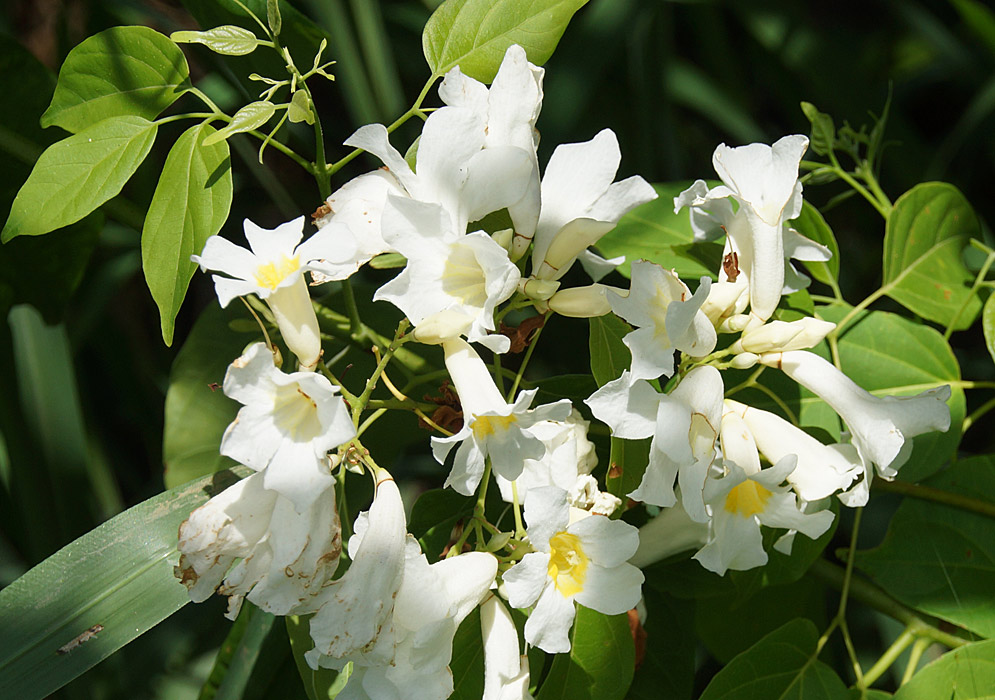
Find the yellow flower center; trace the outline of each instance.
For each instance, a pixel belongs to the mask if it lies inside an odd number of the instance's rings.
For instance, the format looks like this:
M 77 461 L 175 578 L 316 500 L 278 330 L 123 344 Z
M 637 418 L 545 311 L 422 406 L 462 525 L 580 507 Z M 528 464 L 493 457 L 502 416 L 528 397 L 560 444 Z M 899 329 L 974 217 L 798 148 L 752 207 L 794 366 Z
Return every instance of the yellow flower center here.
M 322 433 L 322 427 L 318 418 L 317 403 L 298 386 L 291 385 L 279 388 L 273 408 L 273 416 L 274 422 L 278 429 L 297 441 L 305 442 L 314 439 Z
M 277 288 L 288 276 L 296 272 L 300 269 L 300 265 L 299 256 L 296 255 L 289 259 L 286 255 L 281 255 L 281 260 L 260 265 L 255 272 L 255 277 L 257 282 L 260 286 L 273 290 Z
M 470 246 L 456 244 L 451 250 L 445 264 L 442 276 L 442 285 L 445 292 L 458 299 L 465 305 L 482 309 L 486 303 L 487 298 L 485 274 Z
M 569 598 L 582 591 L 586 575 L 586 571 L 589 561 L 583 550 L 580 540 L 577 536 L 563 531 L 550 538 L 549 544 L 551 549 L 548 567 L 548 574 L 559 592 L 565 597 Z
M 764 511 L 768 500 L 773 493 L 753 480 L 747 480 L 732 489 L 726 497 L 724 507 L 728 512 L 737 514 L 744 518 L 755 515 Z
M 514 414 L 506 416 L 492 416 L 484 415 L 475 417 L 471 425 L 472 430 L 476 439 L 480 440 L 497 432 L 502 432 L 506 430 L 518 420 Z

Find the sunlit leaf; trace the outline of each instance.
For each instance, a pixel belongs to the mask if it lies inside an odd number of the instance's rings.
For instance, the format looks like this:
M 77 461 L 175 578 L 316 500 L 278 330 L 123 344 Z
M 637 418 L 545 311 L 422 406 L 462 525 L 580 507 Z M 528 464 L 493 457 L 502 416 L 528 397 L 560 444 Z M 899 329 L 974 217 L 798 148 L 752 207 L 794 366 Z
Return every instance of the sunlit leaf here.
M 243 467 L 236 473 L 228 472 L 194 481 L 151 498 L 104 523 L 39 564 L 0 593 L 0 673 L 6 698 L 44 697 L 106 658 L 189 602 L 187 590 L 173 575 L 173 566 L 178 563 L 177 528 L 191 511 L 223 488 L 249 472 Z
M 981 237 L 980 223 L 972 207 L 956 187 L 946 183 L 929 182 L 917 185 L 897 199 L 887 221 L 883 260 L 883 284 L 891 284 L 888 295 L 912 311 L 929 320 L 963 329 L 971 325 L 981 308 L 981 300 L 969 289 L 974 276 L 964 265 L 960 256 L 969 239 Z
M 133 116 L 153 119 L 178 98 L 187 87 L 189 72 L 183 52 L 168 38 L 151 28 L 140 26 L 120 26 L 107 29 L 88 38 L 70 52 L 62 66 L 52 103 L 40 119 L 43 126 L 59 126 L 74 134 L 110 117 Z
M 235 134 L 253 130 L 265 124 L 275 113 L 275 107 L 271 102 L 263 101 L 256 101 L 244 106 L 233 115 L 231 122 L 221 129 L 206 137 L 203 142 L 203 146 L 209 146 L 226 139 Z
M 458 64 L 463 73 L 486 83 L 492 82 L 508 47 L 513 44 L 521 44 L 533 64 L 542 65 L 549 59 L 573 15 L 588 0 L 448 0 L 439 6 L 426 23 L 422 37 L 423 50 L 429 66 L 435 76 L 441 76 Z
M 894 700 L 984 700 L 992 698 L 995 685 L 995 641 L 985 641 L 964 646 L 946 653 L 919 671 L 895 693 Z
M 163 339 L 167 345 L 171 345 L 175 319 L 197 266 L 191 260 L 191 255 L 200 253 L 209 237 L 218 233 L 227 219 L 232 199 L 232 179 L 228 144 L 222 141 L 211 146 L 205 145 L 206 138 L 217 132 L 208 124 L 198 124 L 185 131 L 171 148 L 147 213 L 142 234 L 143 269 L 146 281 L 159 309 Z
M 2 233 L 3 242 L 19 235 L 40 235 L 77 222 L 105 202 L 117 195 L 147 155 L 155 139 L 157 126 L 143 117 L 124 116 L 105 120 L 52 145 L 42 153 L 27 180 L 17 195 Z
M 805 200 L 800 216 L 788 222 L 790 226 L 808 238 L 826 246 L 833 255 L 828 262 L 813 262 L 807 261 L 801 263 L 811 274 L 818 281 L 829 284 L 830 280 L 838 280 L 840 263 L 838 244 L 832 231 L 819 211 Z
M 625 697 L 634 674 L 634 643 L 626 614 L 610 616 L 576 605 L 577 613 L 570 636 L 572 649 L 569 654 L 556 655 L 538 693 L 538 700 L 620 700 Z
M 674 214 L 674 199 L 692 183 L 675 183 L 653 184 L 659 198 L 638 207 L 622 217 L 617 226 L 598 241 L 597 248 L 606 258 L 625 256 L 626 260 L 618 269 L 621 274 L 628 276 L 632 261 L 643 259 L 657 263 L 667 269 L 674 269 L 684 280 L 696 280 L 703 276 L 714 277 L 721 263 L 722 247 L 719 243 L 695 243 L 689 215 L 686 209 Z
M 199 43 L 220 54 L 229 55 L 246 55 L 255 50 L 259 44 L 259 39 L 251 31 L 235 25 L 224 25 L 205 31 L 179 31 L 171 33 L 170 38 L 175 43 Z

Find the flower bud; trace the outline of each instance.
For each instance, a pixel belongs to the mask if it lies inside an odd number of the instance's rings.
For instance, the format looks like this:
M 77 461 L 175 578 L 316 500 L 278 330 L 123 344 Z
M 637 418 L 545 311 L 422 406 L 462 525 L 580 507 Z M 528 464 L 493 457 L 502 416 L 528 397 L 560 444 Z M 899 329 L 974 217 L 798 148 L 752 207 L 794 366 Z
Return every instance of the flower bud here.
M 572 288 L 559 291 L 549 299 L 549 308 L 558 314 L 571 317 L 586 318 L 602 316 L 612 311 L 611 306 L 606 296 L 606 291 L 610 290 L 623 295 L 626 291 L 597 283 L 586 287 Z
M 793 322 L 771 321 L 759 327 L 745 331 L 742 337 L 731 346 L 732 351 L 737 353 L 745 351 L 759 354 L 767 352 L 809 349 L 819 343 L 835 328 L 836 324 L 811 317 L 807 317 Z

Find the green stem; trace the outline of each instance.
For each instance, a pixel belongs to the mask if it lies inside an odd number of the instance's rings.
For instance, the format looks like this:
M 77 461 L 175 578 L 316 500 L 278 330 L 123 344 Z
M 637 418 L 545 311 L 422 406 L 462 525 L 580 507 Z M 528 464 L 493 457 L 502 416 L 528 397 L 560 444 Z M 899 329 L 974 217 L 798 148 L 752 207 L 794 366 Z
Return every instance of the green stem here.
M 875 479 L 871 487 L 875 490 L 899 494 L 904 496 L 946 505 L 987 517 L 995 518 L 995 504 L 932 487 L 900 481 L 886 481 L 882 479 Z
M 350 324 L 350 333 L 353 338 L 358 341 L 362 340 L 364 336 L 364 328 L 358 309 L 353 288 L 349 279 L 342 281 L 341 287 L 343 298 Z
M 932 624 L 911 609 L 894 600 L 880 588 L 861 578 L 852 578 L 848 585 L 849 594 L 854 599 L 913 628 L 916 636 L 930 639 L 953 649 L 966 644 L 971 640 L 942 631 L 938 628 L 939 622 Z M 813 575 L 836 588 L 842 588 L 846 574 L 844 568 L 823 559 L 814 561 L 810 571 Z
M 930 639 L 922 637 L 916 640 L 911 650 L 906 668 L 899 685 L 903 685 L 909 681 L 915 673 L 918 667 L 921 658 L 926 649 L 934 643 Z
M 989 400 L 982 405 L 965 418 L 962 424 L 962 432 L 965 432 L 981 418 L 995 407 L 995 398 Z
M 539 326 L 533 335 L 511 387 L 506 396 L 507 402 L 513 402 L 514 395 L 518 388 L 526 368 L 531 358 L 537 343 L 539 337 L 545 325 L 545 321 L 543 326 Z M 547 321 L 551 312 L 547 312 L 546 317 Z
M 846 608 L 851 584 L 853 577 L 853 568 L 856 551 L 856 545 L 863 511 L 863 507 L 858 507 L 855 512 L 855 516 L 853 525 L 842 587 L 840 604 L 838 609 L 837 616 L 841 621 L 841 625 L 845 618 Z
M 916 640 L 916 636 L 911 628 L 907 627 L 895 641 L 863 676 L 857 687 L 861 689 L 869 688 L 879 678 L 894 664 L 902 653 Z
M 889 209 L 885 208 L 880 201 L 863 186 L 849 173 L 841 167 L 834 153 L 830 151 L 829 155 L 835 174 L 842 179 L 861 195 L 887 220 L 889 215 Z

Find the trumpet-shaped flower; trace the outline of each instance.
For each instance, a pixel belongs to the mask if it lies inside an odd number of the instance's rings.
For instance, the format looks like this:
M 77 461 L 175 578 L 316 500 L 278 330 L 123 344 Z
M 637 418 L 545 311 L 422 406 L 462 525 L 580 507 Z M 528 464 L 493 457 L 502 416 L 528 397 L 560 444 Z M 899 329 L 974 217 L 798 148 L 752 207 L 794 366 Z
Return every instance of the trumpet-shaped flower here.
M 480 614 L 484 653 L 484 688 L 482 700 L 534 700 L 529 691 L 530 678 L 528 657 L 520 653 L 518 632 L 507 608 L 502 604 L 497 596 L 491 595 L 481 606 Z
M 404 509 L 397 486 L 387 472 L 381 470 L 371 508 L 357 518 L 353 536 L 349 542 L 350 567 L 341 578 L 325 585 L 309 611 L 316 611 L 310 622 L 310 634 L 316 646 L 305 655 L 313 669 L 322 666 L 341 669 L 349 660 L 372 665 L 387 665 L 393 660 L 395 635 L 393 620 L 396 596 L 400 587 L 405 566 L 406 528 Z
M 931 431 L 946 431 L 950 425 L 950 413 L 946 402 L 952 394 L 948 385 L 930 389 L 914 396 L 902 397 L 889 396 L 875 397 L 857 385 L 832 364 L 813 353 L 801 351 L 762 354 L 759 359 L 763 364 L 781 369 L 791 378 L 817 395 L 839 414 L 852 433 L 853 443 L 862 459 L 874 464 L 880 477 L 890 480 L 896 476 L 899 468 L 908 460 L 912 449 L 911 437 Z
M 634 440 L 652 437 L 649 462 L 639 487 L 628 497 L 664 508 L 676 503 L 675 478 L 680 486 L 683 506 L 692 519 L 704 522 L 707 518 L 702 497 L 704 482 L 715 455 L 715 444 L 722 412 L 723 382 L 715 367 L 701 366 L 689 372 L 671 394 L 660 394 L 645 380 L 633 378 L 627 371 L 618 379 L 607 383 L 586 401 L 596 417 L 609 425 L 614 436 Z
M 509 47 L 489 89 L 478 81 L 463 74 L 457 66 L 447 73 L 439 89 L 440 97 L 447 105 L 469 109 L 477 117 L 484 130 L 484 148 L 515 147 L 530 156 L 531 169 L 522 199 L 508 205 L 508 211 L 513 223 L 515 233 L 510 251 L 512 258 L 517 260 L 525 253 L 534 235 L 540 209 L 540 186 L 538 161 L 536 155 L 538 136 L 535 126 L 542 104 L 544 70 L 530 63 L 523 48 L 516 44 Z
M 741 338 L 730 346 L 730 350 L 735 353 L 747 352 L 757 354 L 784 351 L 808 349 L 818 344 L 835 328 L 836 324 L 811 317 L 806 317 L 795 321 L 769 321 L 765 324 L 748 327 L 743 333 Z
M 522 391 L 513 405 L 505 402 L 482 360 L 468 344 L 460 339 L 451 339 L 444 342 L 445 362 L 462 405 L 464 426 L 457 434 L 443 438 L 432 438 L 433 455 L 439 463 L 444 463 L 452 448 L 459 444 L 452 470 L 445 483 L 464 495 L 472 495 L 479 483 L 485 467 L 485 459 L 489 457 L 494 473 L 512 481 L 520 476 L 527 460 L 542 459 L 547 447 L 532 431 L 533 426 L 541 421 L 564 421 L 572 410 L 568 399 L 529 410 L 536 390 Z
M 526 196 L 533 168 L 534 148 L 505 144 L 490 146 L 486 144 L 488 129 L 483 117 L 472 109 L 454 106 L 441 108 L 432 113 L 424 124 L 418 143 L 415 171 L 411 168 L 400 153 L 389 142 L 387 129 L 381 124 L 364 125 L 347 139 L 345 145 L 366 150 L 384 161 L 397 186 L 407 197 L 420 202 L 438 204 L 448 218 L 446 228 L 463 234 L 469 221 L 477 221 L 487 214 L 516 204 Z M 382 233 L 390 231 L 389 223 L 383 222 Z M 384 234 L 383 239 L 391 246 L 391 240 Z
M 655 199 L 657 195 L 651 186 L 638 175 L 613 183 L 621 158 L 617 137 L 610 129 L 604 129 L 588 142 L 557 146 L 546 167 L 541 184 L 541 211 L 536 229 L 533 255 L 532 275 L 539 279 L 559 280 L 583 252 L 614 227 L 621 217 L 636 206 Z
M 272 354 L 263 343 L 256 343 L 230 365 L 223 384 L 225 394 L 243 404 L 234 421 L 224 432 L 220 452 L 257 471 L 264 471 L 264 485 L 293 501 L 299 512 L 304 512 L 333 481 L 326 454 L 355 436 L 355 429 L 346 406 L 337 394 L 337 390 L 324 376 L 311 372 L 285 373 L 275 367 Z
M 711 515 L 708 543 L 693 556 L 707 569 L 721 576 L 729 569 L 744 570 L 765 564 L 769 558 L 762 545 L 761 525 L 801 532 L 812 539 L 819 537 L 831 526 L 834 516 L 831 510 L 805 514 L 800 508 L 795 493 L 781 484 L 796 467 L 796 455 L 789 455 L 767 469 L 761 469 L 759 455 L 751 432 L 742 419 L 734 412 L 727 412 L 722 419 L 721 440 L 725 475 L 717 479 L 708 479 L 704 489 L 704 498 Z
M 605 614 L 620 614 L 636 606 L 641 596 L 642 572 L 626 561 L 635 553 L 639 542 L 637 529 L 621 520 L 612 520 L 602 515 L 590 515 L 571 524 L 566 492 L 554 486 L 531 489 L 524 505 L 529 539 L 535 551 L 527 554 L 503 576 L 510 605 L 517 608 L 534 607 L 525 626 L 525 640 L 551 654 L 570 651 L 569 631 L 575 616 L 575 602 Z
M 290 500 L 263 486 L 263 474 L 256 473 L 231 486 L 194 511 L 180 526 L 178 547 L 181 557 L 175 573 L 188 588 L 193 602 L 205 601 L 215 589 L 229 597 L 228 618 L 235 619 L 244 597 L 265 611 L 284 616 L 306 607 L 336 569 L 341 549 L 341 531 L 336 509 L 334 487 L 323 489 L 304 512 L 298 512 Z
M 700 179 L 675 199 L 675 212 L 686 206 L 691 206 L 691 220 L 697 238 L 710 239 L 726 233 L 725 255 L 735 254 L 735 276 L 724 270 L 720 271 L 719 280 L 733 279 L 740 274 L 749 282 L 751 310 L 761 321 L 769 318 L 779 301 L 787 279 L 789 289 L 805 286 L 808 282 L 790 267 L 789 259 L 827 260 L 830 255 L 828 249 L 801 236 L 786 226 L 787 221 L 798 216 L 802 205 L 802 186 L 798 179 L 799 162 L 808 146 L 808 139 L 802 135 L 785 136 L 772 146 L 757 143 L 735 148 L 720 144 L 713 155 L 713 165 L 724 184 L 710 190 Z M 729 199 L 735 201 L 739 207 L 735 212 Z
M 506 251 L 484 232 L 464 233 L 449 227 L 444 211 L 437 205 L 391 196 L 384 211 L 385 236 L 395 249 L 408 259 L 407 267 L 399 275 L 376 292 L 374 299 L 389 301 L 403 311 L 415 326 L 426 325 L 440 327 L 439 320 L 444 318 L 449 329 L 442 337 L 457 337 L 464 332 L 471 341 L 479 342 L 496 352 L 506 352 L 511 344 L 506 336 L 487 333 L 495 328 L 493 317 L 495 307 L 512 296 L 517 288 L 520 277 L 518 269 L 510 260 Z
M 361 656 L 353 657 L 354 668 L 347 684 L 339 696 L 343 700 L 364 700 L 371 697 L 380 700 L 445 700 L 454 690 L 452 673 L 448 667 L 452 655 L 453 638 L 460 623 L 478 604 L 493 583 L 497 570 L 497 559 L 492 555 L 480 552 L 467 553 L 429 565 L 416 540 L 408 534 L 402 582 L 393 605 L 393 655 L 388 663 Z
M 707 543 L 709 528 L 707 522 L 699 522 L 691 519 L 678 500 L 674 506 L 664 509 L 655 517 L 639 528 L 639 547 L 629 562 L 641 569 L 688 550 L 698 549 Z
M 321 354 L 320 333 L 303 274 L 307 270 L 320 269 L 325 279 L 345 279 L 358 269 L 353 245 L 342 240 L 341 224 L 327 226 L 302 244 L 304 218 L 300 217 L 273 230 L 265 230 L 246 219 L 243 228 L 251 250 L 242 248 L 219 236 L 213 236 L 208 239 L 201 254 L 190 256 L 204 270 L 209 269 L 225 273 L 231 277 L 212 276 L 220 304 L 224 308 L 236 297 L 254 293 L 266 301 L 276 320 L 285 341 L 304 369 L 314 369 Z
M 811 502 L 819 500 L 847 488 L 864 473 L 864 465 L 853 446 L 846 444 L 825 445 L 796 426 L 774 414 L 727 399 L 725 403 L 726 408 L 742 418 L 755 440 L 757 448 L 773 465 L 791 454 L 798 458 L 796 467 L 786 478 L 802 499 Z
M 661 375 L 672 376 L 674 369 L 674 351 L 678 350 L 692 357 L 702 357 L 713 351 L 717 340 L 715 328 L 700 309 L 710 292 L 710 278 L 703 277 L 694 296 L 675 273 L 649 261 L 635 261 L 631 268 L 631 288 L 627 296 L 609 293 L 608 299 L 614 313 L 638 328 L 624 337 L 623 341 L 632 353 L 632 376 L 639 379 L 654 379 Z

